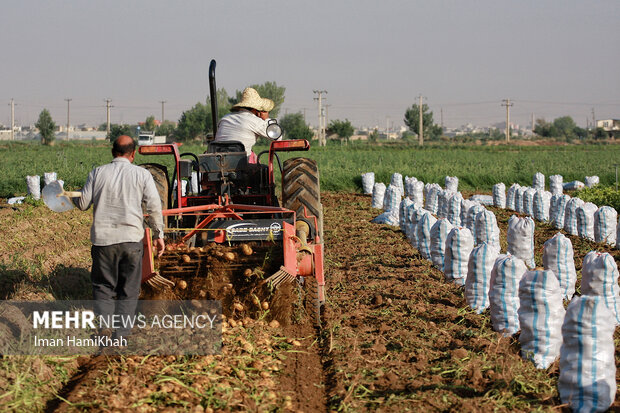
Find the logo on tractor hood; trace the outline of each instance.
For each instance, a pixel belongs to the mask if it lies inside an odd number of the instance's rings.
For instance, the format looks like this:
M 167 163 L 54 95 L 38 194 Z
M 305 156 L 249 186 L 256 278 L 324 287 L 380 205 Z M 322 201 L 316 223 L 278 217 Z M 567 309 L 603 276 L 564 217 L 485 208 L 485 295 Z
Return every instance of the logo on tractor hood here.
M 271 233 L 275 234 L 279 233 L 282 229 L 281 223 L 277 222 L 271 222 L 268 226 L 262 225 L 252 222 L 244 222 L 230 225 L 226 227 L 226 232 L 229 234 L 241 234 L 264 233 Z

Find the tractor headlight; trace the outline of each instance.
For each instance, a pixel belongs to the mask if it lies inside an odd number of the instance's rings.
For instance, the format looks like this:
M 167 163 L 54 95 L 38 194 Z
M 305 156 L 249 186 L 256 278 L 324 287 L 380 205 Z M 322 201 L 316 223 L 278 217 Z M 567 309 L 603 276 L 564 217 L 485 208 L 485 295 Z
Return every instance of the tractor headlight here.
M 275 119 L 271 119 L 268 121 L 268 125 L 266 129 L 267 136 L 271 139 L 275 140 L 279 138 L 282 134 L 282 130 L 280 126 Z

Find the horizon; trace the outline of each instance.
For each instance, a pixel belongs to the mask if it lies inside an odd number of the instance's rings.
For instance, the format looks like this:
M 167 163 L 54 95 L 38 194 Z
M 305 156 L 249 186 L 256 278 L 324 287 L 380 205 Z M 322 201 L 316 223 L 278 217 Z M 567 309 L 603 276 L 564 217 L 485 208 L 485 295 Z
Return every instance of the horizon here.
M 484 0 L 473 6 L 455 1 L 438 2 L 393 0 L 382 3 L 347 0 L 335 3 L 322 0 L 309 5 L 276 0 L 257 5 L 248 1 L 211 5 L 198 0 L 186 1 L 181 7 L 163 0 L 124 2 L 117 0 L 87 3 L 69 0 L 49 4 L 30 0 L 10 3 L 0 17 L 11 46 L 10 61 L 4 65 L 0 123 L 10 127 L 10 99 L 15 98 L 15 124 L 34 125 L 43 107 L 48 109 L 57 125 L 66 125 L 68 97 L 70 100 L 70 125 L 88 124 L 94 127 L 106 122 L 105 99 L 111 99 L 111 124 L 135 124 L 151 116 L 161 119 L 161 101 L 165 101 L 165 120 L 178 121 L 182 113 L 208 97 L 208 62 L 217 59 L 216 84 L 230 95 L 250 84 L 273 81 L 287 89 L 279 115 L 305 111 L 307 124 L 315 128 L 319 121 L 314 89 L 328 90 L 324 98 L 329 120 L 348 119 L 357 128 L 397 129 L 403 125 L 404 112 L 423 95 L 436 123 L 452 129 L 469 123 L 483 128 L 506 120 L 502 99 L 511 100 L 510 121 L 527 130 L 533 116 L 548 121 L 570 115 L 581 128 L 594 120 L 620 118 L 619 80 L 620 60 L 618 49 L 620 6 L 611 0 L 585 4 L 576 0 L 510 3 Z

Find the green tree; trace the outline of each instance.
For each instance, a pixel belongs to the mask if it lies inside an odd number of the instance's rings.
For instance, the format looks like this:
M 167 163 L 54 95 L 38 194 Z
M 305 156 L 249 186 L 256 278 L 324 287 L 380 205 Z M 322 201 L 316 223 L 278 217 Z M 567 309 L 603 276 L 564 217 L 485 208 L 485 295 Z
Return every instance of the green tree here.
M 562 137 L 571 138 L 575 136 L 575 130 L 577 126 L 574 120 L 569 116 L 562 116 L 564 117 L 557 118 L 553 121 L 553 125 L 554 125 L 557 131 L 558 137 Z
M 423 126 L 422 128 L 425 139 L 433 140 L 439 138 L 442 133 L 442 127 L 433 123 L 433 113 L 429 110 L 428 105 L 424 104 L 422 106 L 422 118 Z M 414 104 L 406 110 L 404 121 L 410 130 L 417 135 L 419 134 L 419 105 Z
M 284 139 L 302 139 L 311 140 L 314 134 L 310 128 L 304 120 L 303 114 L 300 112 L 295 113 L 287 114 L 280 119 L 279 123 L 283 131 Z
M 176 127 L 173 121 L 163 121 L 156 129 L 155 131 L 156 135 L 161 136 L 174 136 L 176 131 Z
M 142 128 L 145 131 L 155 131 L 156 127 L 155 121 L 155 117 L 153 116 L 148 116 L 145 121 Z
M 204 105 L 199 102 L 192 108 L 183 112 L 177 126 L 175 135 L 180 141 L 191 140 L 200 137 L 204 137 L 208 133 L 213 133 L 213 125 L 211 113 L 211 102 L 209 97 Z M 229 112 L 231 105 L 226 91 L 223 88 L 217 91 L 218 113 L 218 120 Z
M 129 125 L 125 124 L 120 125 L 118 124 L 110 124 L 110 131 L 107 137 L 111 142 L 115 141 L 119 136 L 124 135 L 130 136 L 135 138 L 135 128 Z
M 369 135 L 368 140 L 373 143 L 377 142 L 379 134 L 377 128 L 375 128 Z
M 55 137 L 54 130 L 56 127 L 56 125 L 47 109 L 43 109 L 39 116 L 37 123 L 35 125 L 38 129 L 40 133 L 41 137 L 41 143 L 45 145 L 50 145 L 54 141 Z
M 283 86 L 278 86 L 274 81 L 268 81 L 262 84 L 256 84 L 248 86 L 255 89 L 261 97 L 270 99 L 274 101 L 274 107 L 270 113 L 270 118 L 277 118 L 281 106 L 284 101 L 286 88 Z M 229 102 L 231 106 L 241 101 L 242 97 L 243 91 L 237 90 L 235 96 L 230 98 Z
M 348 139 L 352 136 L 354 132 L 354 128 L 349 120 L 345 119 L 344 121 L 338 120 L 332 120 L 329 124 L 327 130 L 330 133 L 334 133 L 338 135 L 342 141 L 348 142 Z

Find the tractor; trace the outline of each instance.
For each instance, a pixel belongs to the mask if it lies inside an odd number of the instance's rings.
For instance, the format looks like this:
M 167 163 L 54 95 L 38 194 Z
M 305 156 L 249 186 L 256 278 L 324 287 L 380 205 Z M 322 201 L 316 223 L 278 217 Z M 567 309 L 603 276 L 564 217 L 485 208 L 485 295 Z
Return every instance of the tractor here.
M 316 326 L 320 326 L 325 300 L 325 285 L 323 255 L 323 210 L 320 197 L 319 172 L 315 161 L 303 157 L 288 159 L 281 163 L 278 154 L 282 152 L 310 150 L 308 140 L 272 140 L 269 149 L 258 154 L 258 163 L 250 163 L 241 142 L 210 142 L 204 154 L 181 152 L 178 143 L 141 145 L 138 153 L 147 156 L 169 156 L 173 158 L 172 172 L 160 162 L 140 165 L 151 172 L 161 199 L 165 226 L 166 251 L 160 259 L 153 258 L 149 228 L 144 239 L 145 250 L 142 283 L 160 291 L 171 290 L 178 299 L 221 299 L 224 313 L 228 315 L 240 311 L 244 314 L 258 314 L 271 306 L 271 310 L 286 313 L 293 305 L 295 293 L 284 297 L 284 302 L 267 302 L 265 297 L 288 285 L 296 291 L 303 302 L 301 306 Z M 215 79 L 215 61 L 211 60 L 209 71 L 210 96 L 214 130 L 218 125 Z M 276 194 L 275 165 L 280 169 L 282 180 L 281 201 Z M 275 120 L 268 125 L 269 137 L 281 136 L 281 129 Z M 267 163 L 260 163 L 264 154 Z

